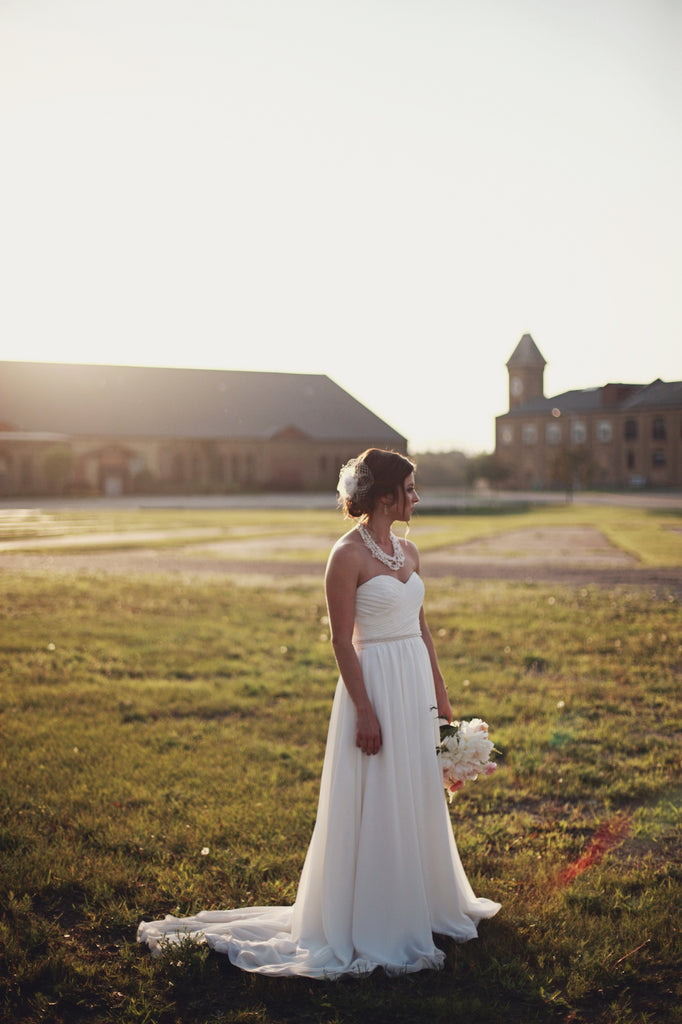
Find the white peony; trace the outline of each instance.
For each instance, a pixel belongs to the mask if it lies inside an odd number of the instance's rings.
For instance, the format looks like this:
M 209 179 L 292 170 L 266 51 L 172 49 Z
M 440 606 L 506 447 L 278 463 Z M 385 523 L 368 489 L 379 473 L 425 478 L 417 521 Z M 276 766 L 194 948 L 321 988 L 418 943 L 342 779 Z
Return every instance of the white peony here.
M 441 743 L 439 750 L 445 786 L 452 800 L 452 794 L 462 787 L 465 781 L 474 780 L 481 774 L 486 775 L 492 774 L 497 765 L 489 759 L 495 745 L 488 739 L 488 724 L 476 717 L 470 721 L 454 722 L 450 726 L 443 727 Z

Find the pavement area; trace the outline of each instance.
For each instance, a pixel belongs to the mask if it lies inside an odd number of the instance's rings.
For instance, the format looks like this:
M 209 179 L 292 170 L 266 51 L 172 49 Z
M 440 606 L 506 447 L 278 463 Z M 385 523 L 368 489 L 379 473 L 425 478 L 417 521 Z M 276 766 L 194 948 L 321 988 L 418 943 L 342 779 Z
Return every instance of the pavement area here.
M 176 508 L 181 509 L 319 509 L 335 510 L 336 506 L 335 496 L 325 493 L 294 493 L 185 495 L 134 495 L 113 497 L 9 498 L 0 498 L 0 511 L 13 509 L 33 512 L 62 510 L 99 511 L 106 509 Z M 429 488 L 420 489 L 422 508 L 434 508 L 495 506 L 509 504 L 564 504 L 568 499 L 563 491 L 491 491 L 487 489 Z M 636 490 L 627 492 L 575 492 L 571 499 L 575 504 L 628 506 L 642 508 L 682 510 L 682 491 L 653 492 Z

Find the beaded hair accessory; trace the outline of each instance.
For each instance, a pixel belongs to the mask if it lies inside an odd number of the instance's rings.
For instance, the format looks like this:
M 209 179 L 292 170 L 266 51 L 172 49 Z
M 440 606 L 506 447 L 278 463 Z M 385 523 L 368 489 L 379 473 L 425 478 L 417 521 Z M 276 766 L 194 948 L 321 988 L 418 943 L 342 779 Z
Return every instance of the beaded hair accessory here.
M 345 464 L 340 471 L 337 491 L 342 502 L 346 500 L 357 501 L 362 499 L 370 490 L 374 482 L 374 478 L 370 469 L 364 461 L 354 458 Z

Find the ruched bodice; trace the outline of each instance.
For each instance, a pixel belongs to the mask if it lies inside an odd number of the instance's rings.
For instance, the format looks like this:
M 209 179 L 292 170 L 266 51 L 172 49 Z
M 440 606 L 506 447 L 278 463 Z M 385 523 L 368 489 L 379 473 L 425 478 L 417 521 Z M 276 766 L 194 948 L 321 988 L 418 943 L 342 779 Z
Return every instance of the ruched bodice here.
M 419 575 L 414 571 L 406 582 L 385 574 L 376 575 L 358 587 L 356 594 L 354 641 L 355 645 L 420 636 L 419 616 L 424 594 L 424 585 Z

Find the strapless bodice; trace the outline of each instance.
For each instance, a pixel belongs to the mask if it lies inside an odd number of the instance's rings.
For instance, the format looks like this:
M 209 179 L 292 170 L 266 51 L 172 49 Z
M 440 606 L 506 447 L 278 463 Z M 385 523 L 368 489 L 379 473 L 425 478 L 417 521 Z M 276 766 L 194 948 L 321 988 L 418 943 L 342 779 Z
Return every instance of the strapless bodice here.
M 417 572 L 413 572 L 406 582 L 402 582 L 395 577 L 384 574 L 374 576 L 358 587 L 356 592 L 354 642 L 358 645 L 386 640 L 393 640 L 420 635 L 419 615 L 424 595 L 424 584 Z

